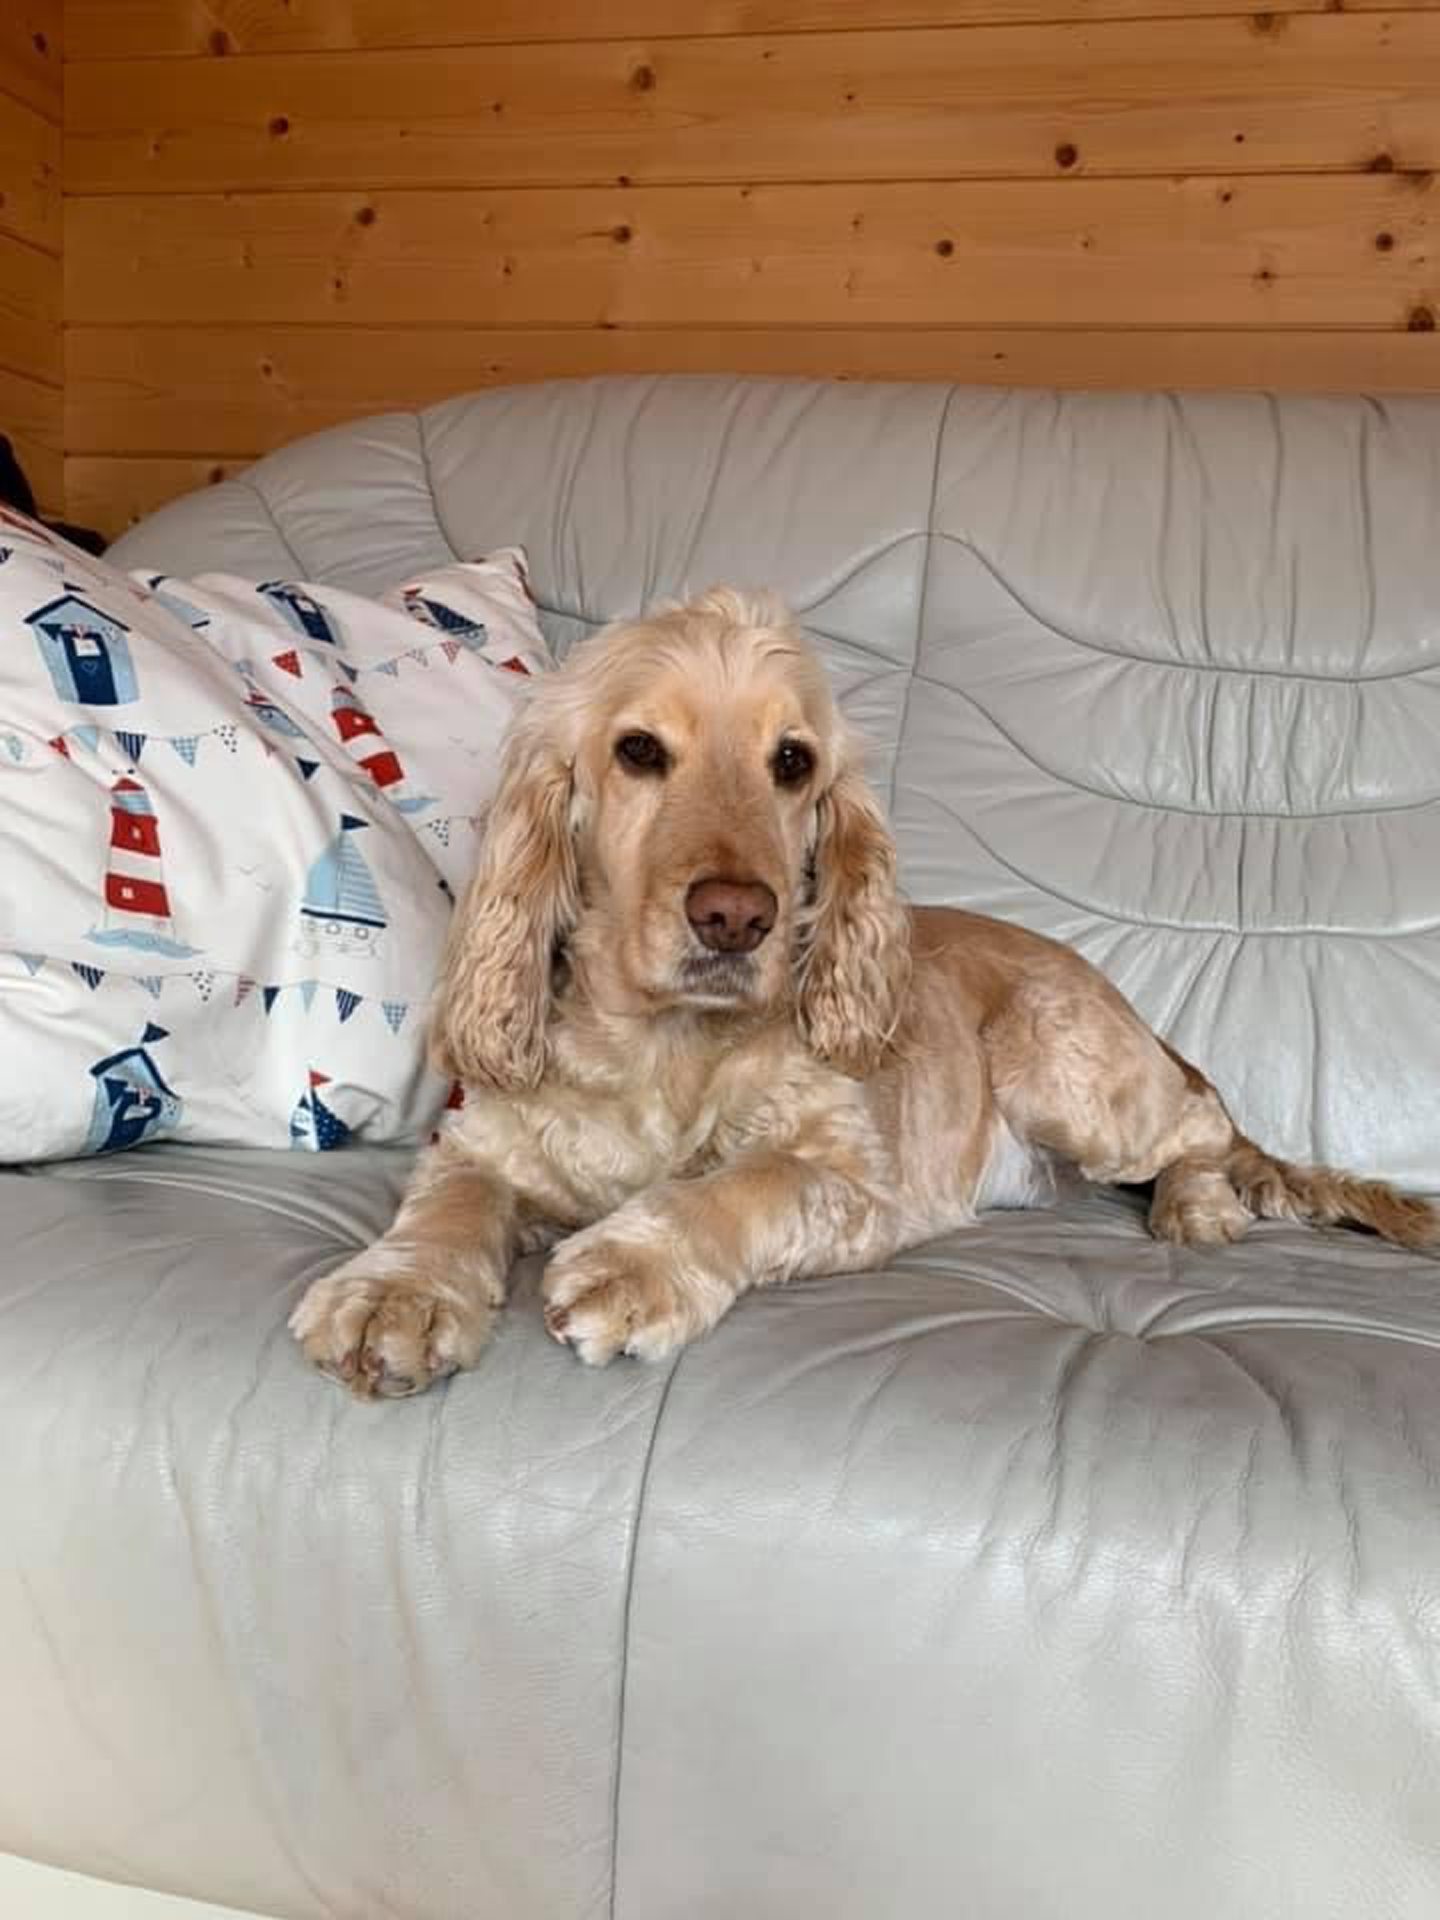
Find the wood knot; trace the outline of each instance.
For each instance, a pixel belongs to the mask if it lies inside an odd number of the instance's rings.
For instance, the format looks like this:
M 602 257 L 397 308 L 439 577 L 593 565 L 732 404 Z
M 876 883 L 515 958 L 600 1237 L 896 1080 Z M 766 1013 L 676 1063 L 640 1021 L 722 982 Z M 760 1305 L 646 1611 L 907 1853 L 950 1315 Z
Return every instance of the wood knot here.
M 643 62 L 632 70 L 629 80 L 631 88 L 640 92 L 653 90 L 656 84 L 656 75 L 652 66 Z
M 1054 153 L 1054 158 L 1057 166 L 1064 170 L 1072 169 L 1077 164 L 1079 157 L 1078 149 L 1073 143 L 1064 142 L 1056 146 Z
M 950 258 L 954 253 L 955 249 L 953 239 L 943 238 L 935 243 L 935 253 L 942 258 Z
M 625 223 L 620 223 L 611 229 L 610 238 L 618 244 L 626 244 L 633 238 L 633 232 L 631 226 Z
M 225 29 L 217 27 L 207 36 L 207 47 L 210 54 L 217 57 L 224 57 L 232 51 L 231 37 Z
M 271 136 L 277 138 L 286 136 L 290 130 L 290 121 L 286 115 L 273 115 L 268 124 L 268 131 Z
M 1377 251 L 1386 252 L 1390 251 L 1394 248 L 1395 242 L 1394 235 L 1386 230 L 1375 235 L 1374 244 Z
M 31 42 L 34 49 L 41 57 L 48 56 L 50 49 L 48 36 L 42 31 L 35 31 L 31 37 Z
M 1413 308 L 1407 318 L 1407 330 L 1411 332 L 1432 332 L 1436 330 L 1437 324 L 1436 315 L 1430 307 L 1422 304 Z
M 357 210 L 354 217 L 357 224 L 363 227 L 369 227 L 376 223 L 377 215 L 376 208 L 366 204 Z
M 1395 163 L 1393 157 L 1387 152 L 1380 152 L 1373 157 L 1368 164 L 1367 171 L 1374 174 L 1385 174 L 1392 173 L 1395 169 Z

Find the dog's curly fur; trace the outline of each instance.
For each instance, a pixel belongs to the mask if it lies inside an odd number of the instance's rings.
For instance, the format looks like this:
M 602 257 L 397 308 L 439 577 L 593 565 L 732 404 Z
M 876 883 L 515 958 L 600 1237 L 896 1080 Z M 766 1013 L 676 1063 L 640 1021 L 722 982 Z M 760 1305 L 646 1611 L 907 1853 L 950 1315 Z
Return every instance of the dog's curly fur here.
M 548 1327 L 584 1360 L 599 1365 L 621 1351 L 654 1359 L 714 1325 L 743 1290 L 796 1276 L 856 1269 L 969 1221 L 981 1207 L 1043 1203 L 1066 1164 L 1094 1182 L 1154 1183 L 1151 1230 L 1175 1243 L 1225 1243 L 1258 1216 L 1357 1224 L 1410 1247 L 1440 1242 L 1435 1211 L 1379 1183 L 1279 1162 L 1239 1135 L 1212 1085 L 1146 1028 L 1119 993 L 1074 951 L 1017 928 L 965 913 L 905 909 L 897 895 L 894 848 L 816 659 L 779 602 L 718 589 L 687 605 L 601 634 L 538 688 L 510 740 L 475 879 L 456 914 L 431 1026 L 434 1062 L 465 1085 L 466 1101 L 419 1163 L 394 1225 L 378 1243 L 311 1287 L 291 1320 L 308 1356 L 363 1395 L 405 1395 L 478 1358 L 517 1253 L 556 1246 L 543 1281 Z M 692 886 L 713 879 L 768 888 L 777 903 L 773 928 L 752 953 L 715 955 L 702 945 L 684 910 Z M 640 733 L 656 745 L 653 763 L 637 767 L 616 747 Z

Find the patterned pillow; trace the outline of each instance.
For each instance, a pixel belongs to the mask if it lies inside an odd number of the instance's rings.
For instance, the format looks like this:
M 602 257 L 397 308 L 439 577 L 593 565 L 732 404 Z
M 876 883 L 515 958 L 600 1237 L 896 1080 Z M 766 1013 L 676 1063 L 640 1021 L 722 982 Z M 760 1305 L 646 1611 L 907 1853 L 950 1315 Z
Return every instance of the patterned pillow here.
M 25 519 L 0 508 L 0 1052 L 0 1160 L 19 1161 L 116 1150 L 154 1139 L 317 1149 L 359 1138 L 408 1142 L 424 1137 L 447 1090 L 423 1065 L 423 1017 L 455 887 L 473 860 L 475 825 L 493 790 L 499 739 L 547 654 L 523 588 L 523 556 L 512 552 L 435 577 L 411 605 L 400 587 L 386 605 L 308 583 L 123 576 Z

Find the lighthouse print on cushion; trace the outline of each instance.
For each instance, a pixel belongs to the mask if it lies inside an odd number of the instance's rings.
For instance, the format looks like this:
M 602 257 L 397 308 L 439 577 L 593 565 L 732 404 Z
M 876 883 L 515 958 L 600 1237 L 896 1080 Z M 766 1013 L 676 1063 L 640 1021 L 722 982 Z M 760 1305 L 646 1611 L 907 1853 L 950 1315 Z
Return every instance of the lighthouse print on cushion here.
M 548 659 L 523 590 L 523 558 L 513 554 L 425 585 L 425 607 L 373 602 L 313 583 L 120 575 L 35 525 L 8 514 L 0 549 L 0 1051 L 0 1161 L 119 1152 L 167 1141 L 328 1152 L 356 1141 L 423 1141 L 449 1090 L 425 1066 L 426 1007 L 456 890 L 473 866 L 478 825 L 495 786 L 500 738 Z M 473 574 L 505 588 L 491 609 Z
M 124 774 L 111 785 L 109 851 L 105 873 L 103 925 L 90 931 L 90 939 L 97 944 L 129 947 L 175 957 L 188 957 L 199 950 L 175 938 L 162 861 L 158 819 L 148 791 L 133 774 Z

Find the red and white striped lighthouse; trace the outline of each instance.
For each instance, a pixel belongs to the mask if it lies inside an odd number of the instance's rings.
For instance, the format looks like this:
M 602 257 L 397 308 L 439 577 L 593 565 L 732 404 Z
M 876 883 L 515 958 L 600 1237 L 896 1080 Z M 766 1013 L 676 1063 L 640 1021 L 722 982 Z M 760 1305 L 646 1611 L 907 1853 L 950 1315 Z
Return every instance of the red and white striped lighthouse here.
M 171 927 L 171 910 L 163 875 L 158 822 L 148 792 L 134 777 L 122 776 L 111 787 L 109 855 L 104 879 L 107 928 L 147 928 L 154 933 L 169 934 Z
M 405 779 L 404 770 L 373 717 L 348 688 L 336 684 L 332 694 L 332 723 L 340 740 L 352 757 L 368 774 L 376 786 L 384 789 Z

